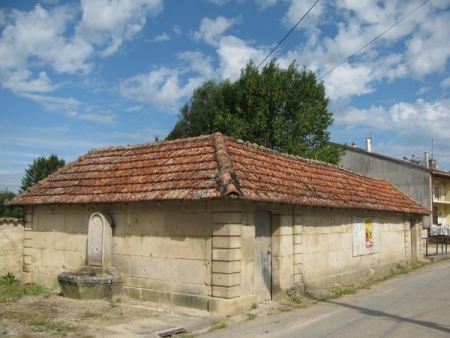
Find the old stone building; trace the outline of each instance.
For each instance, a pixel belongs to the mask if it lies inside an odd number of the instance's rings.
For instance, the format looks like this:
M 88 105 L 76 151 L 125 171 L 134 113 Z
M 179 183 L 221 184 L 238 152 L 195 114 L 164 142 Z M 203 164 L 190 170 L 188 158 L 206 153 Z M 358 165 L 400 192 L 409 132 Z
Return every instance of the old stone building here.
M 56 276 L 63 271 L 76 270 L 86 264 L 89 220 L 93 214 L 99 214 L 110 220 L 112 237 L 109 252 L 111 263 L 124 278 L 123 292 L 137 298 L 200 308 L 227 314 L 248 309 L 253 303 L 282 298 L 289 294 L 311 288 L 319 288 L 367 273 L 371 269 L 380 269 L 420 258 L 419 242 L 422 216 L 430 213 L 386 181 L 367 178 L 335 166 L 282 154 L 262 147 L 229 138 L 218 133 L 193 138 L 139 145 L 92 150 L 17 197 L 11 204 L 26 206 L 23 278 L 27 281 L 58 287 Z

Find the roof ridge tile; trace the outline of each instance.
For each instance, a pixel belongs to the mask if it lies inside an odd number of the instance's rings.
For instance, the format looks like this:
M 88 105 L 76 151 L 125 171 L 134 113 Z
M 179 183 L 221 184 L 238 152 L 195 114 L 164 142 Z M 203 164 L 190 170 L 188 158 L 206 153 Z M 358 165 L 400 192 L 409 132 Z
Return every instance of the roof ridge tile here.
M 242 194 L 238 187 L 239 187 L 238 181 L 233 169 L 233 164 L 231 159 L 228 153 L 227 147 L 225 141 L 225 137 L 219 132 L 213 134 L 213 139 L 214 153 L 218 166 L 218 172 L 216 176 L 216 180 L 219 186 L 221 193 L 227 196 L 231 197 L 242 196 Z

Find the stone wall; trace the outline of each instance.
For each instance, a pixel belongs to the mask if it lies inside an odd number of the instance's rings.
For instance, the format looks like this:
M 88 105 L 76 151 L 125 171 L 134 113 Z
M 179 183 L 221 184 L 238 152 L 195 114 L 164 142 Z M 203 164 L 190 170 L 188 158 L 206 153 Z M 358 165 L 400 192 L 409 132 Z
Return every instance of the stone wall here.
M 324 288 L 357 277 L 364 276 L 372 270 L 383 271 L 398 264 L 417 259 L 421 252 L 416 252 L 420 238 L 417 229 L 423 225 L 417 223 L 414 231 L 411 231 L 409 220 L 404 220 L 404 216 L 377 212 L 367 212 L 368 215 L 376 218 L 378 226 L 378 234 L 379 248 L 378 252 L 371 253 L 355 256 L 353 252 L 353 229 L 352 216 L 359 216 L 358 213 L 350 214 L 345 211 L 309 209 L 302 210 L 297 208 L 294 217 L 294 284 L 303 282 L 307 289 Z
M 0 218 L 0 276 L 6 275 L 8 273 L 12 273 L 18 281 L 22 279 L 23 252 L 24 234 L 24 222 L 25 221 L 13 218 Z
M 113 227 L 112 250 L 112 264 L 124 279 L 123 292 L 133 297 L 156 302 L 170 303 L 230 314 L 248 309 L 255 302 L 258 291 L 255 278 L 255 211 L 262 210 L 271 212 L 271 242 L 271 285 L 272 299 L 283 299 L 294 292 L 301 293 L 308 289 L 323 288 L 367 273 L 372 270 L 384 269 L 420 256 L 420 231 L 422 224 L 417 221 L 414 226 L 402 215 L 375 212 L 366 214 L 377 218 L 379 250 L 369 254 L 355 255 L 353 251 L 353 217 L 362 215 L 354 211 L 247 202 L 238 200 L 221 200 L 217 201 L 197 201 L 140 203 L 88 206 L 42 206 L 27 210 L 27 220 L 25 228 L 23 278 L 27 281 L 46 285 L 55 288 L 59 287 L 56 277 L 60 272 L 79 269 L 86 264 L 87 239 L 89 218 L 95 211 L 111 217 Z

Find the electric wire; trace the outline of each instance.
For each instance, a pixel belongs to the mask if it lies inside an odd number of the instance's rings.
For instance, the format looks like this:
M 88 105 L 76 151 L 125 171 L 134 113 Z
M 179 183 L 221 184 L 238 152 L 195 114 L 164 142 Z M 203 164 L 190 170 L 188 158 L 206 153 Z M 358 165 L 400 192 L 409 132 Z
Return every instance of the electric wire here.
M 261 62 L 256 68 L 256 71 L 270 56 L 284 41 L 292 32 L 300 23 L 309 13 L 315 6 L 320 0 L 317 0 L 310 8 L 300 19 L 292 28 L 283 38 Z
M 421 4 L 413 10 L 399 20 L 387 29 L 373 39 L 357 51 L 335 66 L 317 79 L 318 81 L 320 80 L 336 69 L 363 50 L 375 41 L 394 27 L 400 23 L 415 12 L 420 8 L 430 1 L 431 0 L 427 0 Z

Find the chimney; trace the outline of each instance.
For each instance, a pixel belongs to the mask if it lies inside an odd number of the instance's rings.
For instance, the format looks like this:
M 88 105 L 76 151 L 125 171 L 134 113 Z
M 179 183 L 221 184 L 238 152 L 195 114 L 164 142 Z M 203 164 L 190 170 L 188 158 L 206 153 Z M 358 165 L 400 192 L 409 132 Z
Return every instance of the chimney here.
M 429 168 L 430 167 L 429 156 L 428 152 L 424 152 L 424 164 L 426 168 Z
M 370 153 L 372 151 L 371 146 L 371 140 L 372 142 L 371 138 L 366 138 L 366 151 Z

